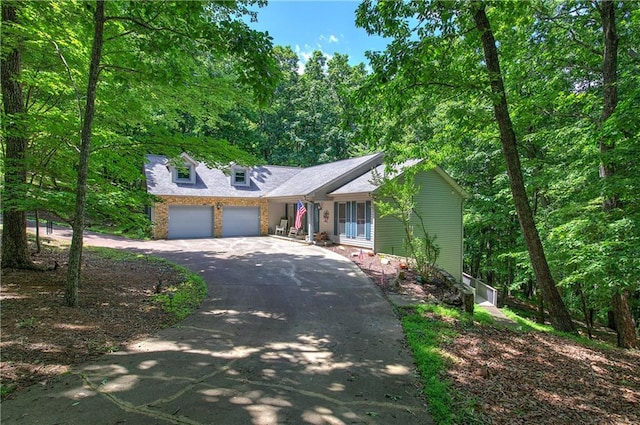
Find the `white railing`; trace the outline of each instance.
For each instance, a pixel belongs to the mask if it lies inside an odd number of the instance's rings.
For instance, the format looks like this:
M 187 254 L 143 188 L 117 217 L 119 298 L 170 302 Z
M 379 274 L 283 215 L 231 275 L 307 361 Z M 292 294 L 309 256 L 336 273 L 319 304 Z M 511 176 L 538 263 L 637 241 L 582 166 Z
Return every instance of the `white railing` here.
M 468 286 L 474 288 L 475 298 L 476 303 L 482 302 L 486 300 L 492 305 L 497 306 L 497 301 L 498 291 L 494 288 L 475 278 L 463 272 L 463 283 Z

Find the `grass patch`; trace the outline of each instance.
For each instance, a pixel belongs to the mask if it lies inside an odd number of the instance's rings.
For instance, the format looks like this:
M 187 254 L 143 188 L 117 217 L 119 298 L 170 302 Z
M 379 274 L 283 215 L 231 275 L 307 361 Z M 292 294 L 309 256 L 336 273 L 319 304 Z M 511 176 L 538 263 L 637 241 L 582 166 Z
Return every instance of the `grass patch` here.
M 177 321 L 181 321 L 199 308 L 207 293 L 207 286 L 204 280 L 198 275 L 191 273 L 184 269 L 185 273 L 185 281 L 177 285 L 168 287 L 165 293 L 156 295 L 154 300 L 162 303 L 164 310 L 173 314 Z
M 126 261 L 145 260 L 150 262 L 154 262 L 171 264 L 162 258 L 150 256 L 145 254 L 128 252 L 129 251 L 120 250 L 111 248 L 88 246 L 82 249 L 89 252 L 93 252 L 105 258 L 122 261 Z
M 147 240 L 151 239 L 150 235 L 151 233 L 150 228 L 132 227 L 131 226 L 127 227 L 111 225 L 92 224 L 87 226 L 87 230 L 97 233 L 118 236 L 131 239 Z
M 5 397 L 15 391 L 16 387 L 15 385 L 7 385 L 0 383 L 0 398 L 4 400 Z
M 460 323 L 466 328 L 474 325 L 476 321 L 482 324 L 493 324 L 494 320 L 490 314 L 484 310 L 476 311 L 473 316 L 455 309 L 451 309 L 434 305 L 420 305 L 407 309 L 401 310 L 401 319 L 406 338 L 413 352 L 414 358 L 420 372 L 425 394 L 428 400 L 429 410 L 437 424 L 465 424 L 482 423 L 480 419 L 474 416 L 475 401 L 466 399 L 456 392 L 450 385 L 445 375 L 446 370 L 450 361 L 448 356 L 441 348 L 443 344 L 457 336 L 456 323 Z
M 514 321 L 518 324 L 521 330 L 528 331 L 534 331 L 552 333 L 554 332 L 553 328 L 549 325 L 541 324 L 534 321 L 521 316 L 517 312 L 506 307 L 501 309 L 504 314 L 509 318 Z

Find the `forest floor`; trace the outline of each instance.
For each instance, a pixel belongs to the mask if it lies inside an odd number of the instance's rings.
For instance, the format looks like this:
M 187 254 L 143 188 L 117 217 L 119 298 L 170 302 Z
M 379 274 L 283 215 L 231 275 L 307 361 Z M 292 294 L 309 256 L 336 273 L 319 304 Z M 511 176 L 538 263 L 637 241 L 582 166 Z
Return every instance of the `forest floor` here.
M 478 423 L 509 424 L 640 424 L 640 352 L 601 347 L 596 348 L 548 334 L 485 325 L 465 326 L 454 324 L 458 335 L 447 342 L 441 353 L 448 359 L 448 379 L 467 410 L 472 411 Z M 3 270 L 0 291 L 1 309 L 0 372 L 3 392 L 18 391 L 28 385 L 41 383 L 103 353 L 116 350 L 130 342 L 149 335 L 172 322 L 172 317 L 161 310 L 160 306 L 152 301 L 159 280 L 166 286 L 176 283 L 179 275 L 160 263 L 140 261 L 109 260 L 88 250 L 84 256 L 83 283 L 80 293 L 80 308 L 74 309 L 63 306 L 66 248 L 48 246 L 33 259 L 49 268 L 57 262 L 62 266 L 55 270 L 43 271 Z M 337 246 L 329 248 L 351 259 L 386 293 L 404 293 L 428 302 L 441 299 L 448 290 L 437 284 L 419 284 L 414 273 L 408 270 L 398 286 L 389 285 L 389 277 L 395 277 L 399 259 L 388 257 L 384 265 L 380 258 Z
M 3 269 L 0 281 L 0 332 L 0 377 L 3 396 L 35 383 L 45 383 L 49 378 L 65 373 L 72 367 L 108 352 L 116 351 L 129 343 L 145 337 L 175 322 L 174 316 L 163 311 L 160 304 L 152 300 L 158 289 L 180 283 L 180 274 L 165 264 L 138 259 L 134 260 L 109 259 L 88 249 L 84 251 L 81 283 L 78 308 L 67 307 L 64 303 L 68 250 L 54 241 L 45 245 L 40 253 L 32 256 L 35 263 L 45 270 L 37 271 Z M 60 266 L 52 270 L 57 262 Z M 161 280 L 161 288 L 156 287 Z

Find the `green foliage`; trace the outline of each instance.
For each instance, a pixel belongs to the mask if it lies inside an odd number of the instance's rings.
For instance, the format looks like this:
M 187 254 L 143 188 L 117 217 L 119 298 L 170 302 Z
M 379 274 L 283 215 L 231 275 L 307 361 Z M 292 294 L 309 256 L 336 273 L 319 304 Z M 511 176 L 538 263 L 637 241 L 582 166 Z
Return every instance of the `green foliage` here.
M 37 319 L 34 317 L 31 317 L 20 320 L 17 324 L 17 326 L 23 328 L 35 328 L 37 325 Z
M 254 105 L 241 102 L 221 117 L 223 121 L 206 129 L 207 133 L 218 137 L 227 137 L 235 144 L 270 164 L 297 166 L 308 166 L 348 158 L 354 151 L 353 147 L 360 134 L 359 111 L 354 105 L 353 94 L 366 75 L 363 65 L 350 67 L 347 55 L 335 54 L 330 60 L 320 51 L 315 51 L 303 70 L 299 70 L 297 56 L 290 47 L 277 46 L 272 50 L 278 61 L 282 78 L 276 88 L 274 96 L 267 108 L 259 109 Z
M 200 130 L 215 123 L 241 99 L 253 99 L 263 103 L 271 94 L 280 74 L 271 51 L 271 40 L 264 34 L 253 31 L 241 18 L 250 13 L 244 2 L 112 2 L 106 3 L 105 42 L 97 94 L 97 105 L 93 131 L 86 211 L 88 222 L 134 230 L 147 228 L 149 224 L 143 209 L 153 201 L 146 195 L 142 166 L 146 153 L 157 153 L 176 156 L 185 151 L 208 163 L 255 163 L 256 159 L 224 140 L 209 137 Z M 92 36 L 92 5 L 72 1 L 68 2 L 19 2 L 19 26 L 2 25 L 4 47 L 22 39 L 23 53 L 22 81 L 27 98 L 25 131 L 28 138 L 28 185 L 19 192 L 20 196 L 4 200 L 6 205 L 18 202 L 23 209 L 49 211 L 71 223 L 73 217 L 79 138 Z
M 8 385 L 10 386 L 4 385 L 0 382 L 0 398 L 4 399 L 5 397 L 15 391 L 16 387 L 15 385 Z
M 181 321 L 199 308 L 207 293 L 207 286 L 204 280 L 199 276 L 189 272 L 185 269 L 181 269 L 185 277 L 185 281 L 177 285 L 168 287 L 162 294 L 159 294 L 154 297 L 155 301 L 162 303 L 164 310 L 174 315 L 176 322 Z
M 602 61 L 604 46 L 599 3 L 580 1 L 558 2 L 484 2 L 499 47 L 500 63 L 529 199 L 555 280 L 563 287 L 563 298 L 573 312 L 592 310 L 603 320 L 611 306 L 611 293 L 627 290 L 636 321 L 640 318 L 640 282 L 632 270 L 638 270 L 639 215 L 637 198 L 640 170 L 640 116 L 637 106 L 640 99 L 640 64 L 637 47 L 640 40 L 640 5 L 636 2 L 614 2 L 618 36 L 617 81 L 618 104 L 613 114 L 603 121 Z M 371 115 L 362 129 L 373 146 L 403 158 L 426 157 L 443 166 L 473 196 L 465 205 L 465 270 L 507 294 L 511 291 L 532 298 L 538 296 L 529 258 L 512 202 L 495 126 L 478 35 L 473 26 L 470 10 L 478 3 L 425 1 L 393 2 L 363 1 L 357 11 L 357 24 L 371 33 L 390 37 L 390 44 L 384 52 L 369 53 L 373 71 L 359 93 L 362 107 Z M 614 164 L 614 175 L 602 180 L 598 170 L 600 163 Z M 606 214 L 602 211 L 603 201 L 614 196 L 620 200 L 616 209 Z M 604 154 L 598 149 L 601 140 L 614 147 Z
M 415 195 L 420 191 L 420 187 L 413 182 L 416 170 L 405 169 L 402 178 L 392 179 L 379 176 L 374 177 L 380 184 L 380 188 L 377 193 L 375 201 L 376 207 L 381 217 L 393 217 L 401 221 L 405 234 L 404 242 L 406 250 L 415 263 L 416 270 L 426 282 L 430 279 L 433 265 L 435 265 L 441 249 L 435 244 L 436 236 L 429 233 L 420 212 L 416 209 Z

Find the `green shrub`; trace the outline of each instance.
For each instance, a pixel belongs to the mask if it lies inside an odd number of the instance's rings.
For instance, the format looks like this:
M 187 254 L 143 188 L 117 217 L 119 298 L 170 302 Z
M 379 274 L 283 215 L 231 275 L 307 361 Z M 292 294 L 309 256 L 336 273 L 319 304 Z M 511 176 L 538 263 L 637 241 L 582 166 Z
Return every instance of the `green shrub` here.
M 199 308 L 207 293 L 207 286 L 205 281 L 199 276 L 185 270 L 185 281 L 177 285 L 171 286 L 166 289 L 164 293 L 156 295 L 154 298 L 155 301 L 162 303 L 164 310 L 174 315 L 176 322 L 182 320 Z

